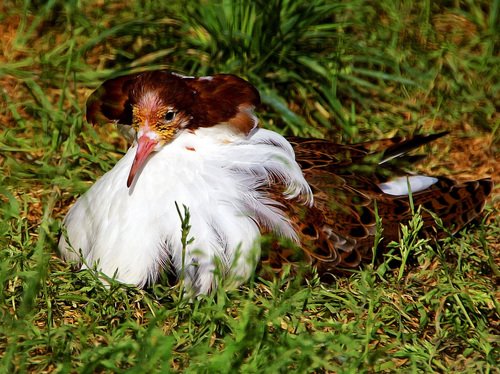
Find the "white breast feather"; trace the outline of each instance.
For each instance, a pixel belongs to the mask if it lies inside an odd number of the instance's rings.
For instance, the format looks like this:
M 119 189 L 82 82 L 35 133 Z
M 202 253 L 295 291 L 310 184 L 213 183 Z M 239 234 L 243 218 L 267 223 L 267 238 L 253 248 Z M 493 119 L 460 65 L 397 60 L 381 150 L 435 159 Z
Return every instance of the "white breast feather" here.
M 195 293 L 208 293 L 214 284 L 215 257 L 219 259 L 224 273 L 231 283 L 238 284 L 248 279 L 259 256 L 260 226 L 297 241 L 297 236 L 288 219 L 281 210 L 279 204 L 266 195 L 262 188 L 278 181 L 286 186 L 284 194 L 287 198 L 301 197 L 304 203 L 312 204 L 312 192 L 295 160 L 292 147 L 283 137 L 271 131 L 256 128 L 249 137 L 242 138 L 229 131 L 223 125 L 210 128 L 200 128 L 194 133 L 184 132 L 171 143 L 152 155 L 136 178 L 130 189 L 125 186 L 136 151 L 136 145 L 131 148 L 115 167 L 96 182 L 73 206 L 64 221 L 71 247 L 61 238 L 59 245 L 61 253 L 65 259 L 78 261 L 80 250 L 84 261 L 83 267 L 95 267 L 111 278 L 115 273 L 118 280 L 141 287 L 156 280 L 161 268 L 171 266 L 178 276 L 182 269 L 181 223 L 175 205 L 186 205 L 191 212 L 189 236 L 195 240 L 188 246 L 184 265 L 186 284 Z

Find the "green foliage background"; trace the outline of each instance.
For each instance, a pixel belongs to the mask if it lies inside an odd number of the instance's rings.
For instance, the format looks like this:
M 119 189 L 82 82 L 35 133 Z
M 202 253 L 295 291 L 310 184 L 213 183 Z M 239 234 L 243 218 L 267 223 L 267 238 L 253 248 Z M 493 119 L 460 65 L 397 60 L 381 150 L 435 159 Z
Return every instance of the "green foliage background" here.
M 0 98 L 0 285 L 0 372 L 147 372 L 151 371 L 222 372 L 437 372 L 448 371 L 499 372 L 499 239 L 498 197 L 492 199 L 483 218 L 457 236 L 436 244 L 417 240 L 411 234 L 418 225 L 418 216 L 393 249 L 392 256 L 411 256 L 412 263 L 393 270 L 388 263 L 373 264 L 328 286 L 314 278 L 306 281 L 286 276 L 269 282 L 256 277 L 249 285 L 227 295 L 224 291 L 190 303 L 180 298 L 179 288 L 160 285 L 145 292 L 115 284 L 106 289 L 89 272 L 74 272 L 55 255 L 61 220 L 72 201 L 115 163 L 127 146 L 113 128 L 93 128 L 83 121 L 85 97 L 103 80 L 126 72 L 160 67 L 198 76 L 220 72 L 240 74 L 260 90 L 263 104 L 259 111 L 263 126 L 287 134 L 328 138 L 343 142 L 361 141 L 394 135 L 449 130 L 454 134 L 429 150 L 434 154 L 423 168 L 431 172 L 473 178 L 492 175 L 498 184 L 499 100 L 499 1 L 363 1 L 359 0 L 177 1 L 5 1 L 0 6 Z

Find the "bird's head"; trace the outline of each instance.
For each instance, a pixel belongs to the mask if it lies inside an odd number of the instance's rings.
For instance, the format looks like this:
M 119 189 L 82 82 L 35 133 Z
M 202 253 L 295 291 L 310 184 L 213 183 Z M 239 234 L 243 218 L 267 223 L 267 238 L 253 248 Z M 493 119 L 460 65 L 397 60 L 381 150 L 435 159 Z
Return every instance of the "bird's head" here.
M 87 120 L 93 124 L 102 124 L 113 122 L 128 127 L 137 143 L 135 158 L 127 180 L 127 187 L 131 186 L 139 170 L 144 167 L 149 156 L 175 140 L 178 135 L 185 131 L 195 132 L 197 128 L 214 126 L 222 124 L 231 126 L 235 132 L 247 134 L 259 123 L 252 111 L 260 102 L 258 91 L 250 84 L 237 76 L 225 74 L 197 78 L 182 76 L 168 71 L 160 70 L 155 71 L 133 74 L 112 79 L 105 82 L 90 96 L 87 102 Z

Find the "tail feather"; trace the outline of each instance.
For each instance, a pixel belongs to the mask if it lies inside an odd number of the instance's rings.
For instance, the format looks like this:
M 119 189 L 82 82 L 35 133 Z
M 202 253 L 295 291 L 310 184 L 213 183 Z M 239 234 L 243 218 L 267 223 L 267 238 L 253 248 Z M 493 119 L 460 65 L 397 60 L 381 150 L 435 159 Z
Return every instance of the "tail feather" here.
M 383 157 L 379 164 L 385 163 L 391 160 L 402 156 L 419 147 L 429 143 L 448 134 L 448 131 L 438 133 L 429 135 L 416 135 L 406 140 L 401 141 L 394 144 L 385 150 L 383 152 Z
M 436 191 L 431 198 L 429 198 L 424 201 L 416 200 L 417 205 L 421 205 L 429 211 L 435 213 L 442 221 L 444 227 L 454 234 L 460 230 L 466 225 L 481 214 L 487 198 L 491 192 L 493 187 L 493 183 L 490 178 L 455 184 L 450 186 Z M 426 217 L 424 231 L 428 232 L 430 227 L 435 223 L 433 217 Z M 440 232 L 438 236 L 442 236 L 446 233 Z

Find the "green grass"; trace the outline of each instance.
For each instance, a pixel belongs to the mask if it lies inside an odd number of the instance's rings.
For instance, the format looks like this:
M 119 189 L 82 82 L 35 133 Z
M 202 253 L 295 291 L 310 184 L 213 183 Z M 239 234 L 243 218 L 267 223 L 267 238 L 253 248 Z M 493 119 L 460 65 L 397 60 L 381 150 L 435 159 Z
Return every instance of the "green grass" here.
M 90 272 L 74 272 L 55 255 L 61 221 L 70 204 L 119 159 L 126 146 L 113 127 L 93 128 L 83 120 L 84 101 L 93 88 L 109 76 L 144 67 L 166 67 L 187 74 L 203 75 L 221 72 L 241 74 L 258 87 L 264 103 L 259 111 L 263 126 L 288 134 L 325 137 L 340 141 L 359 141 L 394 135 L 450 129 L 454 134 L 432 148 L 433 155 L 423 167 L 427 171 L 474 177 L 493 175 L 498 184 L 499 104 L 499 1 L 346 1 L 274 1 L 169 2 L 131 1 L 126 5 L 97 1 L 7 1 L 0 5 L 1 48 L 0 61 L 0 218 L 0 372 L 171 372 L 330 372 L 499 372 L 500 294 L 498 290 L 500 237 L 497 197 L 491 200 L 483 217 L 456 236 L 437 243 L 419 240 L 413 235 L 419 224 L 417 215 L 398 244 L 391 245 L 385 262 L 372 264 L 332 284 L 323 284 L 316 278 L 301 279 L 286 275 L 268 282 L 256 276 L 248 285 L 229 293 L 220 290 L 213 295 L 190 302 L 183 300 L 181 288 L 162 285 L 143 291 L 114 283 L 107 289 Z M 402 266 L 394 265 L 393 257 L 402 259 Z

